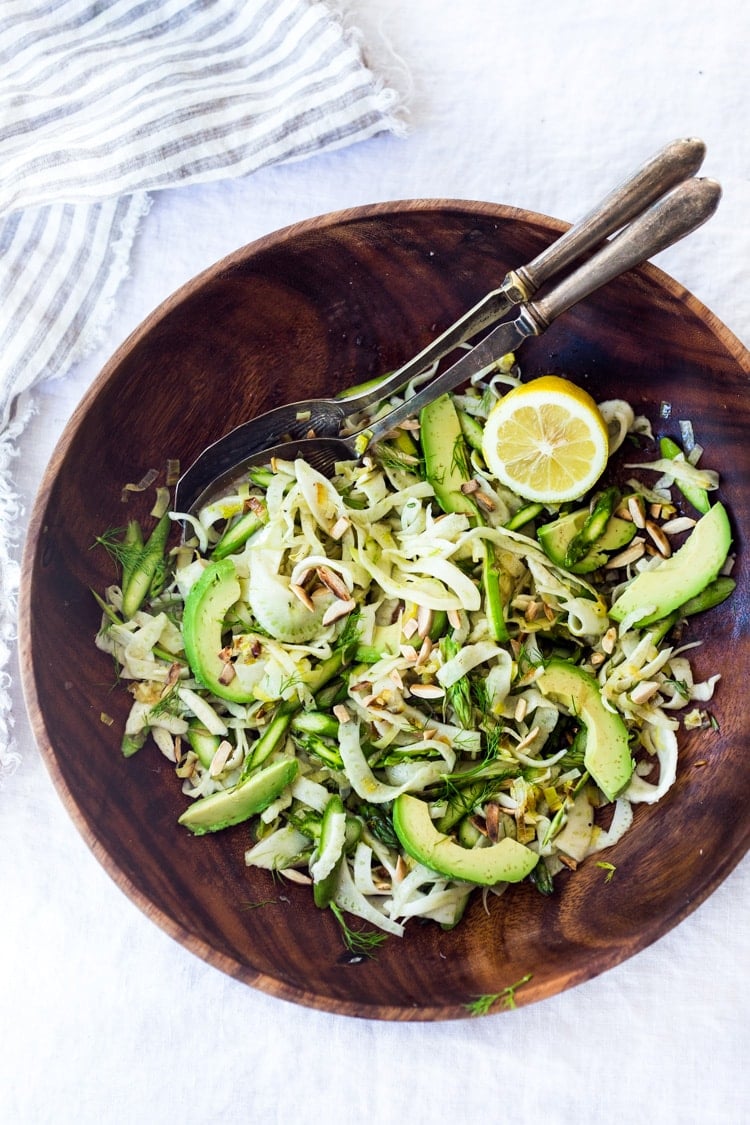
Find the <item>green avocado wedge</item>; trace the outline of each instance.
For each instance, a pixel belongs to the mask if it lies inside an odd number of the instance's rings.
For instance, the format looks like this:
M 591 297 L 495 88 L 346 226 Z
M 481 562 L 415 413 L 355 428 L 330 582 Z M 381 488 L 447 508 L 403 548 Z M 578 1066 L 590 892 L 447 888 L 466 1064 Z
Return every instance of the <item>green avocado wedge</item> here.
M 539 855 L 515 840 L 506 838 L 491 846 L 468 849 L 437 830 L 430 815 L 429 804 L 407 794 L 400 794 L 393 803 L 393 825 L 400 842 L 410 856 L 437 873 L 459 881 L 488 886 L 503 882 L 519 882 L 528 876 L 538 862 Z
M 637 574 L 613 603 L 609 615 L 615 621 L 620 622 L 634 613 L 643 612 L 633 623 L 642 628 L 662 619 L 697 595 L 717 577 L 728 555 L 732 540 L 731 529 L 726 511 L 722 504 L 717 502 L 698 520 L 688 538 L 676 552 L 653 568 Z
M 187 828 L 195 835 L 202 835 L 220 830 L 242 822 L 261 812 L 277 798 L 296 776 L 299 767 L 296 759 L 282 758 L 261 769 L 231 789 L 219 791 L 197 800 L 179 817 L 178 823 Z
M 544 695 L 561 704 L 584 724 L 586 737 L 584 759 L 584 766 L 608 800 L 614 800 L 625 788 L 630 780 L 634 765 L 630 751 L 628 731 L 621 717 L 604 706 L 597 681 L 589 674 L 577 666 L 564 661 L 550 661 L 535 681 L 535 685 Z
M 230 607 L 240 598 L 240 586 L 233 563 L 229 558 L 210 563 L 188 593 L 183 616 L 183 636 L 186 655 L 192 672 L 198 681 L 218 697 L 240 703 L 252 700 L 253 694 L 237 675 L 227 683 L 221 680 L 225 665 L 220 656 L 223 647 L 222 636 L 223 624 Z
M 609 518 L 603 533 L 580 560 L 568 568 L 572 573 L 583 574 L 592 572 L 605 564 L 611 552 L 622 550 L 635 536 L 637 529 L 634 523 L 613 515 Z M 584 525 L 589 514 L 588 509 L 579 509 L 541 526 L 537 530 L 537 538 L 548 557 L 557 565 L 565 567 L 567 548 Z

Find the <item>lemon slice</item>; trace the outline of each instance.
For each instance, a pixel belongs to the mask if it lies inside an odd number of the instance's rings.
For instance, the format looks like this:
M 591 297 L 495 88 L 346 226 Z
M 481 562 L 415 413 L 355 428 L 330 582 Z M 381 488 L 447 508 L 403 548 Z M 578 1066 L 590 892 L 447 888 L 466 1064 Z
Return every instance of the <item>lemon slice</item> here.
M 482 451 L 487 466 L 499 480 L 525 499 L 546 503 L 560 503 L 580 498 L 594 485 L 605 469 L 609 453 L 607 428 L 594 400 L 585 390 L 558 376 L 547 375 L 513 388 L 491 410 L 484 429 Z

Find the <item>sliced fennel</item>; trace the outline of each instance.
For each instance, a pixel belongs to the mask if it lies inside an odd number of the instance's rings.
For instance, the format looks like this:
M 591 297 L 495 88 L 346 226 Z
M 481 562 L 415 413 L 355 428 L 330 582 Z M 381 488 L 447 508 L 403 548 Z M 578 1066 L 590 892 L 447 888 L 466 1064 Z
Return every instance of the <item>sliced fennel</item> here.
M 398 434 L 360 463 L 343 463 L 331 481 L 302 461 L 279 461 L 239 484 L 229 496 L 184 519 L 190 540 L 165 560 L 166 576 L 128 617 L 127 578 L 98 599 L 105 612 L 96 645 L 113 657 L 134 698 L 124 727 L 123 753 L 135 754 L 150 736 L 175 769 L 192 814 L 182 820 L 213 832 L 210 810 L 219 806 L 231 831 L 244 833 L 246 863 L 311 885 L 317 905 L 353 915 L 396 937 L 414 916 L 448 927 L 458 924 L 476 885 L 426 865 L 418 841 L 406 848 L 393 827 L 393 802 L 418 798 L 452 847 L 487 848 L 509 838 L 534 854 L 533 882 L 547 894 L 559 873 L 614 845 L 633 826 L 636 805 L 664 799 L 676 777 L 683 714 L 694 723 L 714 694 L 719 675 L 695 683 L 688 655 L 668 630 L 680 618 L 639 629 L 635 612 L 615 623 L 608 611 L 635 576 L 658 565 L 644 550 L 584 577 L 569 572 L 544 552 L 535 529 L 561 515 L 553 505 L 525 513 L 522 500 L 489 475 L 475 445 L 460 458 L 463 499 L 459 505 L 422 475 L 418 434 Z M 601 707 L 625 728 L 636 767 L 618 792 L 598 781 L 581 709 L 545 691 L 544 669 L 559 661 L 584 676 Z M 715 492 L 719 476 L 683 458 L 638 462 L 661 478 L 637 494 L 641 512 L 657 501 L 669 518 L 672 486 Z M 231 592 L 217 617 L 185 640 L 184 611 L 210 578 L 209 566 L 232 574 Z M 516 375 L 490 373 L 453 399 L 472 435 Z M 600 404 L 613 452 L 631 433 L 650 439 L 650 424 L 622 400 Z M 297 767 L 281 791 L 269 787 L 265 801 L 247 801 L 253 777 L 277 776 L 291 760 Z M 251 535 L 240 534 L 248 507 L 264 514 Z M 487 558 L 494 560 L 496 585 L 491 605 L 485 583 Z M 243 795 L 254 813 L 244 821 L 235 807 Z

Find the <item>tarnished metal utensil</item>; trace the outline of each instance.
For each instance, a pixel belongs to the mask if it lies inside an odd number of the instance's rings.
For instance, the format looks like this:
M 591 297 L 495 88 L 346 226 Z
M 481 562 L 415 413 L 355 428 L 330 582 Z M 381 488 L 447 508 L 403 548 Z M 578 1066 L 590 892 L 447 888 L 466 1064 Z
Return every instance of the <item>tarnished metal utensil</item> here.
M 195 500 L 194 509 L 219 496 L 250 467 L 277 459 L 288 460 L 302 458 L 325 476 L 334 476 L 336 462 L 357 459 L 406 419 L 415 415 L 427 404 L 443 393 L 453 390 L 471 377 L 490 367 L 498 358 L 517 349 L 527 337 L 540 335 L 562 313 L 614 278 L 663 250 L 700 226 L 715 212 L 721 197 L 720 184 L 705 178 L 693 178 L 679 185 L 655 203 L 541 300 L 523 305 L 516 319 L 499 325 L 454 364 L 407 400 L 369 426 L 346 437 L 316 437 L 287 441 L 255 452 L 238 465 L 216 476 Z
M 705 155 L 705 144 L 698 138 L 684 138 L 668 144 L 528 264 L 508 273 L 499 288 L 490 292 L 418 354 L 374 386 L 354 395 L 301 401 L 277 407 L 243 423 L 206 448 L 182 476 L 176 486 L 174 506 L 177 511 L 195 510 L 197 500 L 217 477 L 221 477 L 254 453 L 288 438 L 300 439 L 312 431 L 318 437 L 338 437 L 345 421 L 402 389 L 407 383 L 458 346 L 494 324 L 517 304 L 528 302 L 541 285 L 624 226 L 661 195 L 697 172 Z

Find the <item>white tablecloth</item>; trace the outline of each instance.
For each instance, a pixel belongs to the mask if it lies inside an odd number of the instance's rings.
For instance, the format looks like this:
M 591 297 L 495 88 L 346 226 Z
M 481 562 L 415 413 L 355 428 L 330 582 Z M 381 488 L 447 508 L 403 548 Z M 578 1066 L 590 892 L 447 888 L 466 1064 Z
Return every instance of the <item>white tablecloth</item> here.
M 29 732 L 16 675 L 15 732 L 23 763 L 0 793 L 0 852 L 3 916 L 0 926 L 0 1121 L 15 1123 L 187 1123 L 372 1121 L 507 1120 L 518 1122 L 748 1122 L 750 859 L 746 859 L 704 905 L 658 943 L 605 975 L 539 1005 L 493 1016 L 450 1023 L 401 1025 L 347 1019 L 292 1006 L 236 983 L 194 957 L 150 923 L 110 880 L 77 834 L 48 777 Z M 705 171 L 721 181 L 726 192 L 717 216 L 691 239 L 661 255 L 657 263 L 691 289 L 746 343 L 750 342 L 750 148 L 747 131 L 750 79 L 746 52 L 750 22 L 745 0 L 620 0 L 616 3 L 486 0 L 353 0 L 345 5 L 370 45 L 369 56 L 408 96 L 410 136 L 381 136 L 337 153 L 259 172 L 245 180 L 157 194 L 136 243 L 131 276 L 121 291 L 101 350 L 37 394 L 37 411 L 21 442 L 17 479 L 27 510 L 63 424 L 106 357 L 155 305 L 189 277 L 236 247 L 295 220 L 363 203 L 407 197 L 457 197 L 502 201 L 573 220 L 614 183 L 671 138 L 698 134 L 709 145 Z

